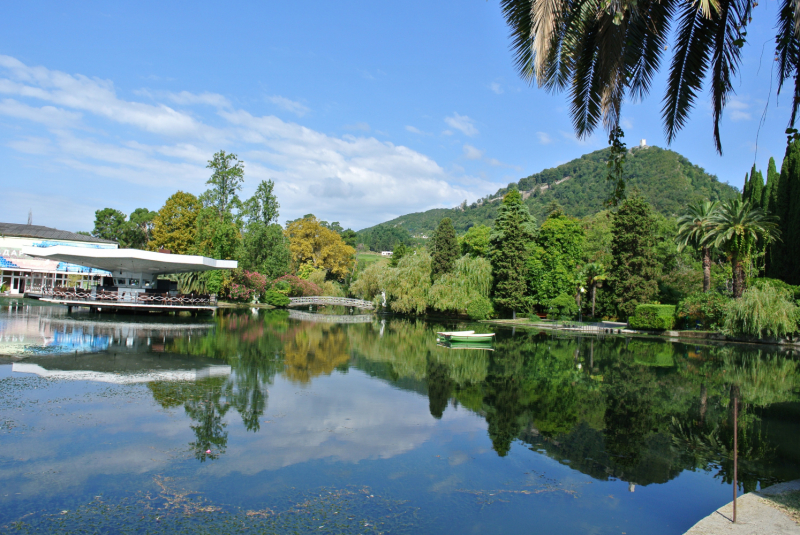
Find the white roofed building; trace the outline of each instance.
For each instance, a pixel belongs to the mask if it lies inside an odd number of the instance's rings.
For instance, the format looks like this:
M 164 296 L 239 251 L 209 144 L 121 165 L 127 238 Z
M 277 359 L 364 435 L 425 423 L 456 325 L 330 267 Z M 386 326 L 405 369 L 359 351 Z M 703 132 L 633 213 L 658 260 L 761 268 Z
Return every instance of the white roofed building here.
M 103 276 L 108 276 L 110 272 L 58 260 L 36 257 L 23 253 L 23 249 L 28 248 L 38 250 L 55 246 L 90 249 L 118 249 L 117 242 L 42 226 L 6 223 L 0 223 L 0 286 L 5 286 L 11 294 L 23 294 L 32 287 L 49 287 L 71 285 L 86 288 L 98 283 Z

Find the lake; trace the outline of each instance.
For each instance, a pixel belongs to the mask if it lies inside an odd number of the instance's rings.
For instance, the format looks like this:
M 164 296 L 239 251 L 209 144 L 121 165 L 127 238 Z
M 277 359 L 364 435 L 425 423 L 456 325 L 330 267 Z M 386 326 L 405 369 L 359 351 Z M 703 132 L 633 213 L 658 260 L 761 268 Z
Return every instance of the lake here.
M 641 338 L 565 336 L 471 324 L 359 315 L 325 308 L 313 314 L 258 310 L 224 312 L 215 318 L 106 315 L 0 300 L 0 530 L 12 533 L 514 533 L 680 534 L 732 498 L 733 466 L 732 384 L 740 389 L 738 478 L 741 492 L 800 477 L 800 369 L 796 355 L 769 346 L 688 344 Z M 437 346 L 436 330 L 497 331 L 491 350 Z

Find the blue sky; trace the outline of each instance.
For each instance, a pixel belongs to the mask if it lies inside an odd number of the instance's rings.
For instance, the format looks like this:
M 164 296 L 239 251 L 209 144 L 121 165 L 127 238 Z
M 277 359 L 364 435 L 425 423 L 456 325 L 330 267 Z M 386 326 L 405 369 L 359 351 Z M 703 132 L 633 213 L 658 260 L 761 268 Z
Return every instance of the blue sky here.
M 246 164 L 245 198 L 262 179 L 275 179 L 283 221 L 308 213 L 358 229 L 410 212 L 471 201 L 530 174 L 554 166 L 607 145 L 603 129 L 587 140 L 575 139 L 569 118 L 567 97 L 528 86 L 514 71 L 507 30 L 497 2 L 478 0 L 408 2 L 135 2 L 14 2 L 5 6 L 0 28 L 0 221 L 24 223 L 32 209 L 34 223 L 72 230 L 91 230 L 95 210 L 110 206 L 128 213 L 141 206 L 156 210 L 178 189 L 200 194 L 209 175 L 205 162 L 219 149 L 237 153 Z M 699 96 L 691 119 L 671 148 L 738 188 L 754 160 L 764 170 L 771 155 L 780 163 L 784 150 L 790 91 L 776 100 L 773 70 L 775 1 L 767 0 L 755 8 L 740 76 L 722 122 L 724 156 L 714 152 L 708 91 Z M 659 117 L 668 55 L 663 66 L 648 99 L 623 107 L 623 126 L 629 146 L 645 138 L 650 145 L 666 146 Z M 758 124 L 768 102 L 766 119 L 757 139 Z

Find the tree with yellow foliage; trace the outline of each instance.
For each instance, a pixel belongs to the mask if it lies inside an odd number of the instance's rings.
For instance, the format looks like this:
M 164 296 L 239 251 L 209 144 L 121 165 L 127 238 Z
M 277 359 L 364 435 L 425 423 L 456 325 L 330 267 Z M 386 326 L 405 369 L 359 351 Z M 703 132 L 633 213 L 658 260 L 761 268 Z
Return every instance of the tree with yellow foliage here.
M 320 221 L 314 215 L 309 215 L 303 218 L 288 223 L 285 233 L 290 242 L 290 249 L 295 267 L 308 263 L 312 264 L 314 268 L 327 270 L 339 279 L 343 279 L 350 271 L 354 261 L 355 249 L 345 243 L 338 233 L 322 225 Z
M 152 238 L 148 245 L 151 250 L 155 251 L 161 248 L 168 249 L 174 254 L 190 254 L 194 253 L 197 230 L 196 221 L 202 205 L 196 197 L 189 193 L 178 191 L 167 199 L 165 204 L 154 217 L 153 222 Z

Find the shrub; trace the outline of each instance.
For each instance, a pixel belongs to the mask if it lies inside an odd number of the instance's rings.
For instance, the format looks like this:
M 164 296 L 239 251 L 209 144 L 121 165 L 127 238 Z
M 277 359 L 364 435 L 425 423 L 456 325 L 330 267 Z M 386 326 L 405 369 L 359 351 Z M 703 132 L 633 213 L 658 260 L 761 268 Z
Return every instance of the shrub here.
M 578 314 L 578 306 L 574 297 L 563 293 L 549 301 L 548 319 L 571 320 Z
M 466 309 L 466 311 L 470 318 L 474 320 L 484 320 L 494 315 L 494 310 L 491 301 L 486 297 L 482 296 L 478 296 L 469 303 Z
M 724 325 L 726 308 L 731 299 L 718 293 L 712 292 L 697 292 L 688 296 L 678 305 L 677 312 L 677 318 L 682 320 L 682 324 L 689 328 L 719 329 Z
M 673 328 L 675 323 L 675 313 L 676 307 L 672 305 L 648 304 L 642 304 L 636 306 L 633 316 L 629 318 L 628 323 L 629 327 L 636 329 L 668 330 Z
M 267 277 L 260 273 L 256 272 L 244 271 L 242 278 L 245 285 L 259 294 L 263 294 L 266 290 L 268 282 Z
M 767 285 L 790 292 L 792 298 L 796 300 L 800 298 L 800 286 L 793 286 L 779 279 L 765 278 L 756 278 L 748 280 L 749 286 L 763 289 Z
M 288 294 L 291 297 L 316 296 L 322 295 L 322 291 L 319 286 L 311 282 L 292 275 L 287 274 L 273 281 L 273 289 L 278 284 L 282 282 L 288 283 L 290 288 Z
M 291 292 L 291 285 L 287 281 L 283 280 L 273 281 L 271 289 L 286 296 Z
M 248 288 L 244 285 L 233 282 L 230 287 L 229 294 L 230 299 L 239 302 L 251 302 L 256 294 L 256 292 L 252 289 Z
M 261 302 L 277 307 L 286 307 L 290 303 L 290 299 L 285 295 L 275 290 L 270 289 L 265 292 L 261 297 Z
M 789 290 L 779 288 L 770 284 L 766 284 L 760 288 L 756 286 L 748 289 L 743 293 L 742 297 L 729 303 L 726 308 L 725 331 L 730 334 L 763 337 L 769 336 L 776 337 L 781 337 L 797 331 L 798 306 L 791 301 Z

